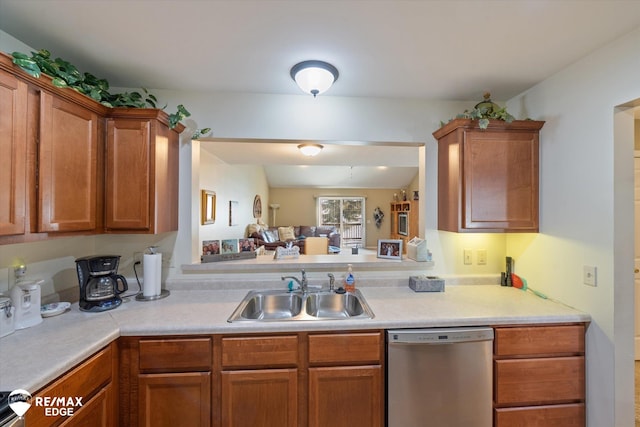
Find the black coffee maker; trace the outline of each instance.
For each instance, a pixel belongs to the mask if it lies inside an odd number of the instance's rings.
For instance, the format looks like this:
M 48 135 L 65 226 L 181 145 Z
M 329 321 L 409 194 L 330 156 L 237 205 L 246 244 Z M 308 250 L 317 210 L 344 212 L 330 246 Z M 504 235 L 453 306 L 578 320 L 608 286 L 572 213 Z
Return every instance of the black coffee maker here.
M 122 299 L 118 295 L 128 290 L 128 285 L 126 280 L 122 275 L 118 275 L 117 272 L 120 256 L 114 255 L 103 255 L 99 256 L 94 256 L 84 257 L 76 259 L 76 266 L 80 289 L 79 309 L 83 311 L 96 312 L 109 310 L 117 307 L 122 303 Z

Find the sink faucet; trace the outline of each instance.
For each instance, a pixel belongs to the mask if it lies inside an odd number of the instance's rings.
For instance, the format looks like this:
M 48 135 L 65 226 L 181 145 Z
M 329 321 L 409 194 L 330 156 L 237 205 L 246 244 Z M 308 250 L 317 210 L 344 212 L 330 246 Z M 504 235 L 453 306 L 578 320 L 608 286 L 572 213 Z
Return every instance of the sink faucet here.
M 335 278 L 333 274 L 332 273 L 328 273 L 329 281 L 329 290 L 332 291 L 334 290 L 335 280 Z
M 299 284 L 301 289 L 303 293 L 307 293 L 308 291 L 308 283 L 305 270 L 303 268 L 301 271 L 302 276 L 301 280 L 294 276 L 283 276 L 282 275 L 281 280 L 291 279 L 294 280 Z

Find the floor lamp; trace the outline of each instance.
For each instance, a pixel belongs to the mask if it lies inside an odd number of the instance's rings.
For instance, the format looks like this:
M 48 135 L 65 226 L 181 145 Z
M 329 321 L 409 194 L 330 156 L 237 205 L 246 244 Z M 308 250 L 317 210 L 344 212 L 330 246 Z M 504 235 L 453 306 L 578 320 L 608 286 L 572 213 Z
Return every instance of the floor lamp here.
M 280 205 L 278 204 L 270 204 L 269 206 L 272 211 L 272 215 L 273 225 L 275 228 L 276 224 L 276 212 L 280 207 Z

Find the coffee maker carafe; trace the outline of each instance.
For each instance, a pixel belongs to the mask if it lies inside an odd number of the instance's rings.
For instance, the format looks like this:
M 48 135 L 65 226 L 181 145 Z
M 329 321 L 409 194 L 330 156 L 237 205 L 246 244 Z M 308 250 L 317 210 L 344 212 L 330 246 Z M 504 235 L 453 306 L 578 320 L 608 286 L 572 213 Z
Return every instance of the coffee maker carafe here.
M 76 259 L 76 266 L 80 289 L 79 309 L 83 311 L 96 312 L 109 310 L 117 307 L 123 302 L 119 295 L 128 290 L 128 285 L 126 279 L 117 273 L 120 256 L 114 255 L 102 255 L 100 256 L 91 256 Z

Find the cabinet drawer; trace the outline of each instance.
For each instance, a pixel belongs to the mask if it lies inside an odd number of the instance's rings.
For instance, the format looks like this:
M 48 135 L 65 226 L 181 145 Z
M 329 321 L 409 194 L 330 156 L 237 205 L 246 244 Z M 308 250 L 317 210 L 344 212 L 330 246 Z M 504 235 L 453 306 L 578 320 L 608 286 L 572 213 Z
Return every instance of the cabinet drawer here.
M 583 403 L 575 403 L 577 404 L 555 405 L 532 407 L 502 408 L 495 410 L 495 427 L 585 427 L 585 407 Z
M 208 338 L 186 338 L 164 339 L 144 339 L 139 342 L 139 366 L 141 372 L 147 371 L 210 371 L 212 368 L 212 339 Z
M 322 334 L 309 336 L 309 361 L 310 365 L 334 364 L 338 363 L 343 364 L 380 364 L 382 355 L 382 334 L 379 332 L 371 333 Z
M 495 383 L 495 406 L 510 406 L 568 402 L 584 400 L 585 394 L 584 356 L 534 359 L 496 360 L 494 365 Z
M 222 362 L 223 368 L 230 368 L 293 367 L 297 366 L 298 360 L 298 337 L 294 335 L 290 336 L 250 337 L 227 337 L 222 339 Z
M 571 354 L 584 354 L 585 348 L 585 334 L 584 325 L 565 325 L 561 326 L 541 326 L 531 327 L 495 328 L 495 356 L 521 356 Z

